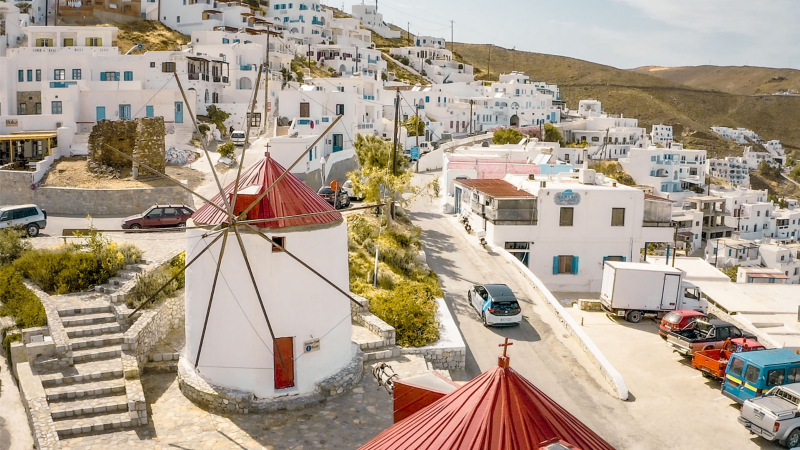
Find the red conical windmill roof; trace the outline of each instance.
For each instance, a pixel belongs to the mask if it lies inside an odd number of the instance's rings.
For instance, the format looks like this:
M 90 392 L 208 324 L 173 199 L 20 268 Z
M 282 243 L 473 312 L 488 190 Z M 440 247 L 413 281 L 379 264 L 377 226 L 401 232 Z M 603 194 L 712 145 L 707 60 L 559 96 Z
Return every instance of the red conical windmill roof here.
M 397 423 L 360 448 L 360 450 L 455 450 L 538 450 L 550 444 L 561 441 L 581 450 L 613 450 L 612 446 L 511 368 L 495 367 L 474 379 L 462 387 L 409 417 Z
M 330 204 L 290 172 L 253 208 L 248 212 L 247 220 L 265 219 L 265 221 L 253 224 L 261 228 L 280 228 L 324 224 L 338 221 L 343 218 Z M 266 153 L 265 157 L 254 164 L 242 173 L 239 182 L 239 191 L 234 211 L 238 215 L 247 208 L 284 173 L 285 169 Z M 192 218 L 197 224 L 215 225 L 227 222 L 228 216 L 208 203 L 195 212 Z M 236 181 L 225 187 L 224 193 L 231 203 Z M 218 194 L 210 201 L 226 210 L 225 203 L 221 195 Z M 326 212 L 330 213 L 276 220 L 266 220 L 283 217 Z

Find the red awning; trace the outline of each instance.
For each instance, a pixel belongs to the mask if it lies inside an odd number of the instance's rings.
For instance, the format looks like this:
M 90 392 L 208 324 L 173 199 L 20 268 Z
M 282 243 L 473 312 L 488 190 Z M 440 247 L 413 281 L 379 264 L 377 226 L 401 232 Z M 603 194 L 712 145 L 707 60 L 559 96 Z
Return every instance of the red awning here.
M 754 278 L 765 278 L 770 279 L 768 278 L 779 279 L 786 279 L 790 278 L 786 275 L 781 273 L 782 274 L 762 273 L 746 273 L 747 277 Z
M 497 367 L 477 377 L 465 385 L 411 416 L 397 423 L 363 446 L 360 450 L 451 450 L 459 449 L 480 450 L 535 450 L 560 441 L 567 443 L 580 450 L 613 450 L 613 447 L 554 401 L 512 369 Z

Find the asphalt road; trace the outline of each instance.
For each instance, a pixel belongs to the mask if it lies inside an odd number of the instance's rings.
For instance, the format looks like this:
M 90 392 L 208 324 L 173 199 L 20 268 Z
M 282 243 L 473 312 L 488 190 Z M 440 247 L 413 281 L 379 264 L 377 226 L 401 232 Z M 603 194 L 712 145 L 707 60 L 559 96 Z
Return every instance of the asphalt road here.
M 509 348 L 510 366 L 526 378 L 618 449 L 775 448 L 771 443 L 749 436 L 735 420 L 736 410 L 719 400 L 710 405 L 720 394 L 701 382 L 698 374 L 675 361 L 658 337 L 641 336 L 618 324 L 590 330 L 599 334 L 596 341 L 607 354 L 613 357 L 613 363 L 625 376 L 630 392 L 629 401 L 620 401 L 610 390 L 595 368 L 538 295 L 517 270 L 500 256 L 482 248 L 474 234 L 468 235 L 453 216 L 442 215 L 439 202 L 421 198 L 410 209 L 412 219 L 422 230 L 428 264 L 438 274 L 448 306 L 467 346 L 467 372 L 453 378 L 468 380 L 496 365 L 502 350 L 498 346 L 506 336 L 515 344 Z M 511 328 L 485 328 L 465 295 L 472 285 L 479 283 L 505 283 L 514 291 L 520 301 L 524 318 L 522 326 Z M 417 178 L 430 180 L 433 175 L 423 174 Z

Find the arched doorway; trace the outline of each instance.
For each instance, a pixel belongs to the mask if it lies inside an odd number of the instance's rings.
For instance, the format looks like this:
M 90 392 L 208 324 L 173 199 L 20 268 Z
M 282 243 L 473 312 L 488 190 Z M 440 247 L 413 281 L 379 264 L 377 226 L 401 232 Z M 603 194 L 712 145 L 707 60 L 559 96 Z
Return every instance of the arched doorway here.
M 510 126 L 515 127 L 519 126 L 519 118 L 516 114 L 512 116 L 510 120 Z
M 245 89 L 247 90 L 252 89 L 252 82 L 249 78 L 245 77 L 243 77 L 239 79 L 238 83 L 239 89 Z
M 339 70 L 339 74 L 343 76 L 344 75 L 347 73 L 347 69 L 345 65 L 343 64 L 341 64 Z

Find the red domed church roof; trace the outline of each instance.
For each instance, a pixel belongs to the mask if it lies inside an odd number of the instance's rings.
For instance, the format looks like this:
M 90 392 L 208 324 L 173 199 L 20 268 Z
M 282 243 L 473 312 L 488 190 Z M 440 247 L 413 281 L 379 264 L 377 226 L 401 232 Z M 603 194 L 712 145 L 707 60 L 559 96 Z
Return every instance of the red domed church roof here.
M 265 219 L 266 221 L 252 224 L 259 227 L 275 229 L 289 227 L 326 224 L 341 220 L 342 216 L 325 200 L 290 172 L 253 208 L 247 214 L 247 220 Z M 234 212 L 239 214 L 252 204 L 256 199 L 284 173 L 285 169 L 266 153 L 264 158 L 254 164 L 242 173 Z M 208 203 L 195 212 L 192 218 L 197 224 L 216 225 L 227 222 L 228 216 Z M 235 181 L 224 188 L 229 203 L 233 199 Z M 226 209 L 221 195 L 217 194 L 211 201 L 222 208 Z M 308 216 L 276 220 L 268 220 L 282 217 L 306 215 Z
M 504 356 L 500 358 L 500 365 L 484 373 L 450 394 L 394 425 L 360 448 L 360 450 L 457 450 L 534 450 L 554 448 L 584 450 L 613 450 L 612 446 L 528 381 L 508 366 L 508 358 Z

